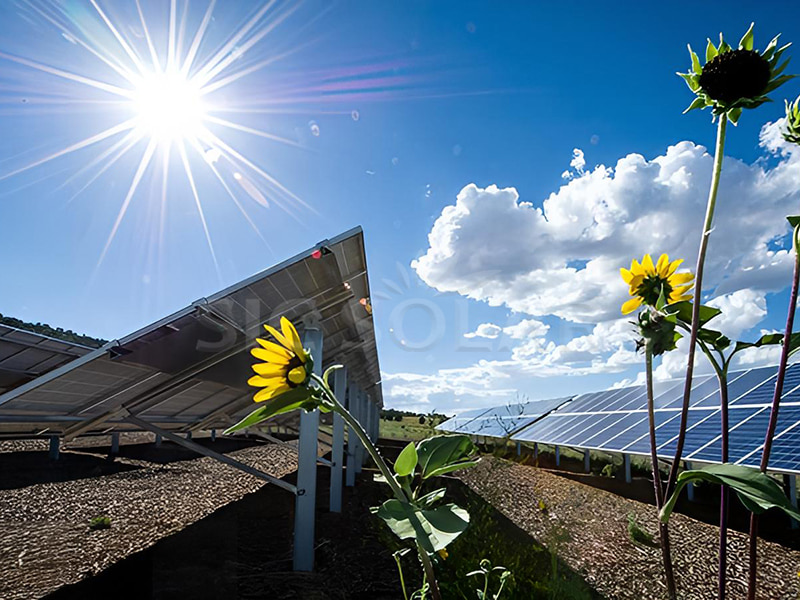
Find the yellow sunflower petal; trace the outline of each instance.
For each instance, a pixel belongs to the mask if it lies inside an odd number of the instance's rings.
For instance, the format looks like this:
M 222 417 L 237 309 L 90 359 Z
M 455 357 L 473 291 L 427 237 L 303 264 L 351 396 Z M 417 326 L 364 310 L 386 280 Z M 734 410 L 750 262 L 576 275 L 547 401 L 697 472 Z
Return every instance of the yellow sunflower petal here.
M 667 254 L 662 254 L 659 259 L 656 265 L 656 270 L 659 275 L 663 277 L 667 277 L 667 271 L 669 267 L 669 258 Z
M 694 275 L 689 272 L 684 273 L 676 273 L 669 277 L 668 280 L 669 284 L 674 287 L 681 284 L 689 283 L 694 279 Z
M 641 266 L 636 259 L 632 259 L 630 271 L 635 275 L 643 275 L 645 274 Z
M 267 324 L 263 324 L 264 328 L 276 339 L 281 346 L 287 350 L 291 351 L 291 344 L 289 340 L 280 332 L 275 328 Z
M 669 266 L 669 268 L 665 276 L 670 277 L 684 261 L 682 260 L 684 259 L 678 259 L 676 260 L 671 262 Z
M 626 283 L 630 284 L 633 278 L 635 277 L 633 273 L 629 270 L 624 268 L 620 268 L 620 273 L 622 278 L 625 282 Z
M 254 375 L 248 379 L 247 383 L 251 386 L 256 387 L 275 387 L 282 383 L 283 377 L 263 377 L 258 375 Z
M 285 317 L 281 317 L 281 328 L 284 336 L 289 343 L 289 347 L 305 364 L 306 360 L 306 354 L 298 334 L 293 324 Z
M 684 295 L 688 290 L 692 288 L 692 286 L 690 285 L 686 285 L 684 286 L 676 287 L 672 290 L 671 295 L 672 296 L 677 296 Z
M 260 338 L 256 338 L 257 343 L 265 349 L 284 358 L 286 361 L 290 360 L 293 356 L 292 352 L 286 348 L 280 345 Z
M 636 275 L 631 281 L 629 291 L 630 295 L 636 295 L 637 290 L 644 280 L 644 275 Z
M 297 384 L 301 384 L 306 379 L 307 375 L 306 370 L 304 366 L 294 367 L 288 374 L 287 377 L 292 383 Z
M 642 305 L 642 299 L 638 296 L 627 301 L 622 305 L 621 312 L 626 315 L 634 311 Z
M 655 268 L 651 257 L 649 254 L 645 254 L 642 263 L 642 268 L 645 274 L 655 274 Z
M 267 361 L 265 362 L 281 365 L 287 365 L 292 358 L 285 355 L 266 348 L 253 348 L 251 351 L 251 355 L 260 360 Z
M 252 365 L 253 370 L 259 375 L 264 376 L 282 376 L 287 366 L 283 364 L 277 364 L 269 362 L 264 363 L 256 363 Z
M 262 402 L 268 400 L 277 396 L 289 390 L 290 388 L 287 383 L 275 388 L 266 388 L 261 390 L 255 394 L 253 398 L 255 402 Z

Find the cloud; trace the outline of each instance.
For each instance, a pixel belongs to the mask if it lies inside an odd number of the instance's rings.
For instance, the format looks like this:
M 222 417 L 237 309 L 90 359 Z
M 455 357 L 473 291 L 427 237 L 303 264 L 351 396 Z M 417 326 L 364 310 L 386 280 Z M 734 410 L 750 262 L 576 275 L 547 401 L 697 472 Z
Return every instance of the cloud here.
M 469 332 L 464 334 L 464 338 L 472 338 L 479 337 L 491 339 L 496 339 L 503 332 L 503 328 L 497 325 L 490 323 L 481 323 L 474 332 Z
M 474 332 L 465 333 L 463 337 L 471 339 L 478 337 L 490 339 L 496 339 L 502 334 L 516 340 L 525 339 L 531 337 L 544 337 L 549 330 L 549 326 L 536 319 L 525 319 L 514 325 L 504 327 L 491 323 L 483 323 L 479 325 Z
M 529 201 L 521 201 L 517 189 L 466 185 L 457 196 L 455 203 L 444 208 L 429 232 L 429 249 L 411 265 L 425 283 L 442 292 L 451 292 L 534 316 L 553 315 L 573 322 L 594 323 L 615 319 L 628 292 L 619 277 L 619 267 L 648 252 L 692 259 L 696 254 L 713 160 L 704 147 L 685 140 L 668 148 L 664 154 L 649 160 L 638 154 L 625 155 L 612 167 L 599 166 L 572 179 L 543 201 L 540 207 Z M 762 129 L 761 145 L 769 155 L 751 165 L 730 157 L 725 157 L 714 232 L 710 241 L 705 280 L 706 289 L 723 295 L 750 288 L 760 294 L 784 288 L 791 271 L 791 256 L 781 245 L 789 231 L 784 216 L 795 211 L 800 202 L 800 154 L 777 138 L 773 123 Z

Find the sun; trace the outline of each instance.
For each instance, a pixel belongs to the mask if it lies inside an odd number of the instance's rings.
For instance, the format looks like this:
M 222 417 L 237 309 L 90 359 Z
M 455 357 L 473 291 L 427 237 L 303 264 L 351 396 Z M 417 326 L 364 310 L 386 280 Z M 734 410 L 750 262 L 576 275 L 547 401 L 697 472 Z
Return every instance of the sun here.
M 162 145 L 168 145 L 174 142 L 197 140 L 205 131 L 204 122 L 208 115 L 209 107 L 204 103 L 202 89 L 188 77 L 176 68 L 165 71 L 147 73 L 133 81 L 133 91 L 131 95 L 131 107 L 133 111 L 136 126 L 143 135 Z

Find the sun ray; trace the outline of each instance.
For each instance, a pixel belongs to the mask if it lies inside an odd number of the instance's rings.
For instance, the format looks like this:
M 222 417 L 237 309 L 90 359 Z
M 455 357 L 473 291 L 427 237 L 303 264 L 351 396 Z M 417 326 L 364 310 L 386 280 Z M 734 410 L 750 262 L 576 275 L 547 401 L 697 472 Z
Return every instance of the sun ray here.
M 204 213 L 200 199 L 197 190 L 194 179 L 188 159 L 183 141 L 178 141 L 178 147 L 182 162 L 187 176 L 202 225 L 207 244 L 221 285 L 222 278 L 219 266 Z
M 132 131 L 116 143 L 110 148 L 73 176 L 67 179 L 61 187 L 63 187 L 79 175 L 87 171 L 90 166 L 94 166 L 107 157 L 114 151 L 118 152 L 104 165 L 79 189 L 68 199 L 67 204 L 71 203 L 75 198 L 88 188 L 104 173 L 128 152 L 135 144 L 142 139 Z
M 275 4 L 276 0 L 270 0 L 232 37 L 228 40 L 218 52 L 209 60 L 205 63 L 194 77 L 201 81 L 204 76 L 219 63 L 219 61 L 223 60 L 236 45 L 257 23 L 266 12 Z
M 299 148 L 303 148 L 302 145 L 292 140 L 273 134 L 246 126 L 230 121 L 209 115 L 206 115 L 205 120 L 222 126 L 240 131 L 282 143 Z
M 44 72 L 89 86 L 124 97 L 130 98 L 131 91 L 100 81 L 79 75 L 27 59 L 2 52 L 0 52 L 0 57 Z
M 137 10 L 143 30 L 143 32 L 150 54 L 154 70 L 160 70 L 160 63 L 158 55 L 147 25 L 141 6 L 140 0 L 136 0 L 136 4 Z
M 67 36 L 69 40 L 82 47 L 127 80 L 132 82 L 134 74 L 122 64 L 111 60 L 114 56 L 110 57 L 104 55 L 82 39 L 80 35 L 77 35 L 39 8 L 31 3 L 27 4 L 46 20 L 58 28 L 61 32 Z
M 263 235 L 237 198 L 234 193 L 217 168 L 212 162 L 208 162 L 209 167 L 216 177 L 222 186 L 253 230 L 269 250 L 274 254 L 274 250 L 267 240 Z M 199 155 L 203 155 L 203 149 L 196 140 L 192 140 L 193 146 Z
M 171 70 L 175 67 L 176 61 L 176 0 L 170 0 L 169 17 L 168 43 L 167 62 L 166 70 Z
M 107 129 L 95 135 L 85 139 L 35 162 L 0 176 L 0 181 L 46 163 L 70 153 L 90 146 L 119 133 L 133 128 L 134 120 L 129 120 Z
M 211 68 L 205 76 L 198 76 L 200 86 L 203 86 L 212 82 L 214 77 L 230 65 L 234 61 L 270 33 L 299 8 L 300 2 L 294 4 L 271 22 L 268 26 L 264 28 L 237 49 L 236 53 L 231 52 L 222 60 L 218 64 Z
M 146 69 L 137 54 L 102 10 L 97 3 L 96 0 L 89 0 L 95 9 L 107 26 L 117 40 L 120 45 L 138 69 L 140 73 L 145 73 Z
M 206 129 L 206 131 L 212 146 L 217 146 L 236 158 L 241 162 L 245 164 L 269 182 L 276 188 L 290 198 L 314 213 L 319 214 L 316 210 L 284 186 L 271 175 L 253 163 L 240 153 L 228 145 L 222 140 Z
M 192 66 L 201 42 L 204 36 L 211 19 L 216 2 L 216 0 L 212 0 L 209 4 L 199 27 L 188 51 L 181 68 L 181 72 L 184 77 L 188 75 Z
M 108 238 L 102 250 L 95 269 L 99 269 L 117 232 L 135 192 L 149 164 L 157 145 L 156 141 L 151 139 L 148 143 L 125 198 L 111 230 Z

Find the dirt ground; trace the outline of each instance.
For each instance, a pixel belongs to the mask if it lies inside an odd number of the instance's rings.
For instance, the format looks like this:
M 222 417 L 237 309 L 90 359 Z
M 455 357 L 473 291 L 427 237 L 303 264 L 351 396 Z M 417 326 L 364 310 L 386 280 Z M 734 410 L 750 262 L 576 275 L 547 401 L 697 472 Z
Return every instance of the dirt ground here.
M 653 506 L 580 483 L 571 478 L 533 467 L 490 458 L 482 461 L 476 468 L 463 472 L 460 477 L 472 488 L 533 537 L 547 545 L 555 545 L 559 556 L 573 569 L 582 574 L 597 591 L 611 600 L 660 600 L 666 596 L 660 550 L 633 543 L 627 533 L 628 515 L 632 514 L 641 527 L 650 532 L 657 532 L 656 512 Z M 716 597 L 717 573 L 718 527 L 676 513 L 669 523 L 677 581 L 681 600 L 707 600 Z M 771 542 L 759 540 L 759 600 L 796 600 L 800 591 L 798 584 L 799 552 Z M 728 547 L 728 563 L 729 599 L 745 598 L 747 572 L 747 535 L 731 530 Z

